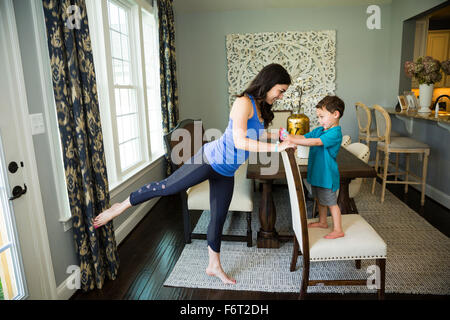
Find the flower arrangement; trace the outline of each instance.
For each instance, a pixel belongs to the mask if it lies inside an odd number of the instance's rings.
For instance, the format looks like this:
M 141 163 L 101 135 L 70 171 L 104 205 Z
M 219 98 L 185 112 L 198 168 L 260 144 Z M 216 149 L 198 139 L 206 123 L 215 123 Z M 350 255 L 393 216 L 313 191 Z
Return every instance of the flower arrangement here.
M 446 75 L 450 75 L 450 60 L 446 60 L 441 63 L 441 68 L 444 72 Z
M 442 79 L 442 75 L 440 71 L 441 67 L 441 63 L 437 60 L 429 56 L 423 56 L 425 57 L 420 57 L 414 62 L 410 61 L 406 61 L 404 65 L 404 69 L 407 76 L 411 78 L 413 77 L 417 79 L 420 84 L 425 84 L 430 85 L 438 82 Z
M 284 96 L 283 101 L 285 103 L 291 105 L 295 112 L 300 110 L 302 103 L 302 99 L 304 92 L 310 90 L 312 87 L 311 81 L 312 77 L 311 76 L 307 77 L 299 76 L 293 80 L 290 87 Z

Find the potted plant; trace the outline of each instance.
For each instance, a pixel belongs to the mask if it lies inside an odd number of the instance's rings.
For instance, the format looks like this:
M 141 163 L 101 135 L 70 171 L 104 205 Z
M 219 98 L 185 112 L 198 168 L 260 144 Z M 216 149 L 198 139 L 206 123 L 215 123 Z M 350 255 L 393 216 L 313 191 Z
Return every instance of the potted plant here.
M 404 67 L 406 75 L 411 78 L 414 77 L 419 83 L 419 103 L 421 108 L 417 111 L 424 113 L 431 112 L 430 106 L 434 87 L 434 83 L 438 82 L 442 79 L 442 75 L 440 71 L 441 67 L 441 63 L 437 60 L 429 56 L 423 56 L 425 57 L 420 57 L 414 62 L 410 61 L 406 61 Z

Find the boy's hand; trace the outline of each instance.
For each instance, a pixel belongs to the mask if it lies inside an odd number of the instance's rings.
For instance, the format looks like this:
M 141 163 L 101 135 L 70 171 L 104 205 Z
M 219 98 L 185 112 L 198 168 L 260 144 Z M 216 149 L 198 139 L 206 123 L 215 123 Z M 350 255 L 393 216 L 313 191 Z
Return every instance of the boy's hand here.
M 281 141 L 287 140 L 285 139 L 288 138 L 289 134 L 287 130 L 284 128 L 280 128 L 279 131 L 279 137 Z

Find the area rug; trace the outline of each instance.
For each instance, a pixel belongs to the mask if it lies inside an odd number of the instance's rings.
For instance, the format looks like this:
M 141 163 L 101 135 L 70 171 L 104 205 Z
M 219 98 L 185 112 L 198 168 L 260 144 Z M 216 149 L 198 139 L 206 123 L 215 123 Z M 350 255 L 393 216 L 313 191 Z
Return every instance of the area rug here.
M 375 195 L 370 194 L 371 183 L 366 180 L 355 200 L 359 213 L 379 234 L 387 244 L 386 281 L 385 289 L 387 293 L 450 295 L 450 239 L 435 228 L 386 189 L 385 203 L 380 202 L 381 185 L 377 184 Z M 296 272 L 289 272 L 293 246 L 292 242 L 282 243 L 280 249 L 257 249 L 256 244 L 256 234 L 259 229 L 258 212 L 260 193 L 254 192 L 254 210 L 252 214 L 253 247 L 247 248 L 246 243 L 222 241 L 221 260 L 225 272 L 237 280 L 237 285 L 226 285 L 216 278 L 207 276 L 204 271 L 208 263 L 207 245 L 205 240 L 193 240 L 191 244 L 186 245 L 177 263 L 164 284 L 166 286 L 179 287 L 272 292 L 300 292 L 302 259 L 298 259 Z M 375 260 L 362 260 L 361 269 L 355 269 L 354 261 L 320 262 L 312 262 L 310 266 L 310 279 L 367 279 L 374 275 L 371 266 L 375 264 Z M 287 186 L 276 186 L 273 192 L 274 200 L 277 210 L 276 228 L 279 234 L 293 234 L 291 227 L 290 206 Z M 374 293 L 375 289 L 370 289 L 366 286 L 310 286 L 307 291 L 313 293 Z M 246 234 L 245 214 L 230 213 L 224 226 L 224 234 Z M 209 211 L 204 211 L 196 225 L 195 232 L 205 233 L 209 220 Z

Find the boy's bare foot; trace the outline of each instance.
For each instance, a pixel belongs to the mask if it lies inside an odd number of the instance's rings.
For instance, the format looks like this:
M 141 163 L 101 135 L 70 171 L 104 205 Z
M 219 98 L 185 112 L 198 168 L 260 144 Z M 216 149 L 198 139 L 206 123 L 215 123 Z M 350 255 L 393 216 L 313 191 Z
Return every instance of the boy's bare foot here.
M 220 266 L 208 266 L 206 269 L 206 274 L 210 276 L 215 276 L 222 280 L 223 283 L 228 284 L 236 284 L 236 280 L 232 278 L 229 277 L 223 270 Z
M 123 206 L 119 203 L 115 203 L 108 209 L 104 211 L 96 217 L 95 216 L 94 223 L 94 228 L 98 228 L 104 225 L 117 216 L 121 213 L 123 212 Z
M 334 231 L 330 233 L 325 236 L 324 237 L 324 238 L 329 239 L 334 239 L 342 237 L 344 237 L 344 232 Z
M 313 223 L 310 223 L 309 222 L 308 227 L 313 228 L 328 228 L 328 224 L 326 223 L 317 222 Z

